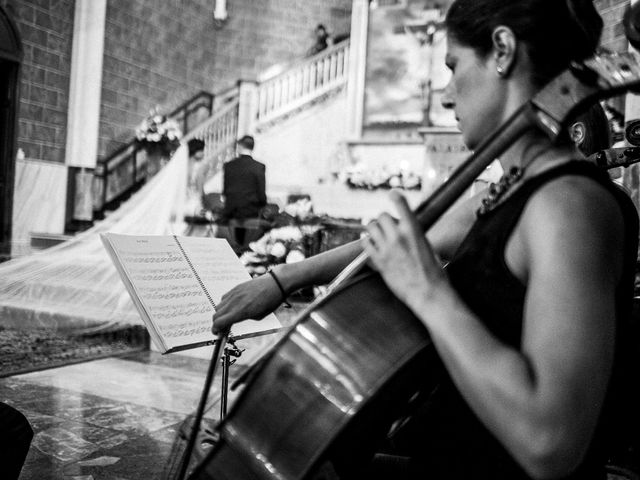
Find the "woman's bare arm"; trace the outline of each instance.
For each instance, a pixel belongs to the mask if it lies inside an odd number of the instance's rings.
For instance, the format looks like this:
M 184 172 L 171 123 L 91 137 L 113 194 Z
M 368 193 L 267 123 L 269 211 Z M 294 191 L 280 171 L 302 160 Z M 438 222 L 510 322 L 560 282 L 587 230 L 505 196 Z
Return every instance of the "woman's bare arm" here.
M 264 275 L 237 286 L 223 296 L 214 317 L 214 332 L 220 331 L 239 321 L 250 318 L 259 319 L 276 309 L 282 302 L 282 294 L 278 286 L 270 275 Z M 277 265 L 273 270 L 285 291 L 291 293 L 306 286 L 328 284 L 352 261 L 363 251 L 361 241 L 357 240 L 347 244 L 308 258 L 301 262 Z M 470 199 L 458 202 L 445 216 L 430 229 L 428 236 L 437 252 L 444 259 L 450 258 L 475 219 L 475 214 L 481 194 Z
M 214 333 L 227 329 L 234 323 L 247 319 L 260 319 L 277 308 L 283 302 L 282 293 L 279 287 L 271 275 L 262 275 L 235 287 L 222 296 L 213 318 L 213 329 Z M 308 285 L 319 285 L 328 283 L 351 261 L 363 250 L 359 240 L 306 259 L 300 262 L 278 265 L 272 270 L 285 291 L 290 293 Z
M 366 245 L 388 285 L 424 323 L 429 330 L 440 355 L 458 388 L 477 415 L 528 472 L 536 478 L 566 475 L 580 462 L 588 446 L 602 406 L 612 361 L 615 324 L 615 290 L 622 263 L 620 251 L 610 246 L 620 244 L 622 237 L 622 219 L 614 199 L 596 184 L 567 201 L 566 182 L 554 182 L 530 202 L 512 240 L 519 245 L 516 262 L 527 284 L 522 350 L 517 350 L 504 344 L 494 337 L 451 288 L 428 247 L 413 240 L 406 221 L 401 221 L 396 230 L 391 223 L 372 238 L 377 245 Z

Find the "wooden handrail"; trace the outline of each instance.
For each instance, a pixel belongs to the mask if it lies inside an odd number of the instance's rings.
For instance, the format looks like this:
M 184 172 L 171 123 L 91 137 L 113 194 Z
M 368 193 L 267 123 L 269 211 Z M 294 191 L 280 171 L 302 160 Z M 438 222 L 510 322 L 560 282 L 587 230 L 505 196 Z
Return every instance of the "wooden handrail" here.
M 212 103 L 214 99 L 215 95 L 212 93 L 202 90 L 196 94 L 182 104 L 176 108 L 170 113 L 166 116 L 172 118 L 176 116 L 190 104 L 195 102 L 203 98 L 210 103 Z
M 94 200 L 94 211 L 97 217 L 100 217 L 106 206 L 126 197 L 142 183 L 146 180 L 146 174 L 141 169 L 141 162 L 139 158 L 139 153 L 143 149 L 134 138 L 125 144 L 119 147 L 107 157 L 98 160 L 94 174 L 93 196 Z M 215 95 L 205 91 L 201 91 L 185 101 L 166 116 L 178 122 L 182 125 L 183 132 L 188 132 L 190 127 L 189 122 L 192 116 L 204 108 L 207 112 L 207 118 L 213 114 Z M 109 181 L 112 179 L 120 181 Z
M 235 146 L 238 134 L 238 119 L 239 99 L 237 96 L 229 100 L 208 119 L 183 138 L 183 142 L 187 142 L 192 139 L 198 139 L 203 141 L 204 145 L 204 157 L 201 161 L 208 167 L 202 171 L 206 171 L 205 176 L 209 178 L 216 174 L 220 169 L 223 163 L 233 157 L 235 153 Z

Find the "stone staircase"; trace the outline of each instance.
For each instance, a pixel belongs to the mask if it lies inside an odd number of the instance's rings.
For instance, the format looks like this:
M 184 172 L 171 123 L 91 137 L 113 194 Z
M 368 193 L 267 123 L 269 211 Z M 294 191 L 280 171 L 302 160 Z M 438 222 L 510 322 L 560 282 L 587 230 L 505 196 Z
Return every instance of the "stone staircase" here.
M 204 142 L 204 161 L 207 166 L 205 170 L 207 179 L 212 179 L 218 174 L 223 163 L 235 155 L 235 140 L 244 134 L 252 134 L 256 140 L 255 157 L 267 165 L 267 189 L 276 184 L 275 176 L 291 179 L 291 185 L 297 184 L 297 179 L 291 178 L 292 171 L 310 172 L 309 165 L 304 166 L 304 157 L 298 153 L 305 149 L 316 158 L 330 157 L 346 135 L 346 90 L 348 79 L 349 40 L 345 40 L 313 56 L 294 63 L 276 75 L 257 81 L 240 81 L 236 90 L 227 92 L 226 101 L 221 99 L 220 106 L 210 118 L 185 135 L 184 142 L 195 138 Z M 324 126 L 324 135 L 318 135 Z M 283 168 L 288 172 L 281 176 Z

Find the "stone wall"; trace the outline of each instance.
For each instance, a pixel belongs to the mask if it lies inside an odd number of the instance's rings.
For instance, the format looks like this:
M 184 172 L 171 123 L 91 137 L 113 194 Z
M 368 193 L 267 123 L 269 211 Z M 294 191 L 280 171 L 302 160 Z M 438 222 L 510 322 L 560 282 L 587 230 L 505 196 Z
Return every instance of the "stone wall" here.
M 21 72 L 19 118 L 17 140 L 17 147 L 23 150 L 27 159 L 42 160 L 60 163 L 64 163 L 64 151 L 65 147 L 74 9 L 74 0 L 0 0 L 0 5 L 5 7 L 16 23 L 22 39 L 24 55 Z
M 630 4 L 629 0 L 595 0 L 594 3 L 601 15 L 605 24 L 602 35 L 601 45 L 613 51 L 624 51 L 627 47 L 627 43 L 623 27 L 620 21 L 626 8 Z
M 252 78 L 274 64 L 295 61 L 314 43 L 313 31 L 318 22 L 326 24 L 331 32 L 342 33 L 349 31 L 351 0 L 233 0 L 228 2 L 229 18 L 225 25 L 216 26 L 213 17 L 214 1 L 208 0 L 107 0 L 98 155 L 104 157 L 132 138 L 135 127 L 156 104 L 169 111 L 200 90 L 215 92 L 234 84 L 239 78 Z M 17 25 L 24 49 L 20 80 L 17 146 L 25 153 L 16 162 L 12 238 L 12 252 L 17 255 L 29 252 L 29 238 L 35 233 L 60 234 L 64 233 L 67 205 L 67 170 L 65 166 L 71 66 L 76 1 L 93 0 L 0 0 L 0 4 Z
M 99 155 L 104 156 L 131 138 L 134 126 L 156 105 L 168 111 L 200 90 L 217 91 L 232 85 L 238 78 L 253 78 L 260 72 L 276 64 L 288 62 L 303 55 L 313 42 L 313 28 L 318 23 L 325 23 L 331 32 L 343 33 L 349 30 L 351 0 L 271 0 L 267 1 L 235 0 L 228 2 L 229 19 L 220 29 L 214 25 L 213 2 L 206 0 L 108 0 Z M 74 0 L 0 0 L 0 5 L 9 9 L 20 30 L 24 48 L 24 59 L 21 77 L 18 147 L 23 149 L 27 158 L 63 163 L 64 159 L 73 22 Z M 602 45 L 616 51 L 627 47 L 619 19 L 630 0 L 594 0 L 606 23 Z
M 222 26 L 216 26 L 213 17 L 214 2 L 210 0 L 109 0 L 107 11 L 100 133 L 99 156 L 105 156 L 133 137 L 133 128 L 157 105 L 166 113 L 201 90 L 215 93 L 234 85 L 238 79 L 253 79 L 260 72 L 276 64 L 289 62 L 301 57 L 314 42 L 313 30 L 318 23 L 324 23 L 331 32 L 342 33 L 349 31 L 351 0 L 233 0 L 227 2 L 229 18 Z
M 299 58 L 314 43 L 313 30 L 316 24 L 324 23 L 332 33 L 345 33 L 349 29 L 351 0 L 234 0 L 228 2 L 229 20 L 219 28 L 214 25 L 213 12 L 214 1 L 208 0 L 109 0 L 107 10 L 100 132 L 99 156 L 104 156 L 132 138 L 134 127 L 157 105 L 168 111 L 201 90 L 215 92 L 232 85 L 240 78 L 253 78 L 260 72 L 274 65 Z M 17 146 L 24 151 L 27 159 L 64 163 L 75 0 L 0 0 L 18 26 L 23 43 L 24 55 L 20 86 L 20 114 Z

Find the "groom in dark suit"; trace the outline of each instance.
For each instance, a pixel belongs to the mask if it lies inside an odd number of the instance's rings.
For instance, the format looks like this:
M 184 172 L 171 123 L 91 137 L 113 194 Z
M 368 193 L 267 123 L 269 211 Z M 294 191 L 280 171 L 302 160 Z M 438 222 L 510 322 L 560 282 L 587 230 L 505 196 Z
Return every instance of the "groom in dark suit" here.
M 223 193 L 225 201 L 223 216 L 227 221 L 236 220 L 241 221 L 248 218 L 255 218 L 259 217 L 261 210 L 266 204 L 265 179 L 265 165 L 253 159 L 252 154 L 255 143 L 252 136 L 246 135 L 237 141 L 237 150 L 238 156 L 223 165 Z M 238 243 L 243 244 L 244 230 L 239 228 L 236 234 Z

